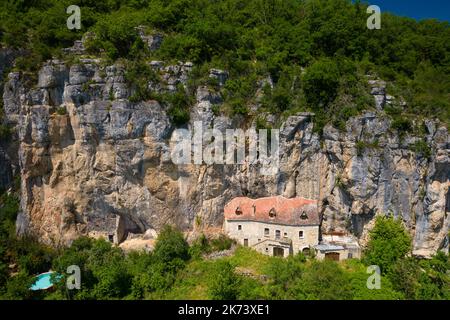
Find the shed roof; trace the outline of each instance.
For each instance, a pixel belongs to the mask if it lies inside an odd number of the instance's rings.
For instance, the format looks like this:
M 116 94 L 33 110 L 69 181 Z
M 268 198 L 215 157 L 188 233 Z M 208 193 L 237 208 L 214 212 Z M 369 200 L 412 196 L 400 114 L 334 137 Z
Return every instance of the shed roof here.
M 335 251 L 342 250 L 346 249 L 344 247 L 339 245 L 325 244 L 320 244 L 313 247 L 316 249 L 322 251 Z
M 287 225 L 319 225 L 320 222 L 318 212 L 317 201 L 315 200 L 300 198 L 286 198 L 282 196 L 276 196 L 272 197 L 268 197 L 253 199 L 246 197 L 238 197 L 233 199 L 225 205 L 224 211 L 225 219 L 231 221 L 235 220 L 240 221 L 254 221 Z

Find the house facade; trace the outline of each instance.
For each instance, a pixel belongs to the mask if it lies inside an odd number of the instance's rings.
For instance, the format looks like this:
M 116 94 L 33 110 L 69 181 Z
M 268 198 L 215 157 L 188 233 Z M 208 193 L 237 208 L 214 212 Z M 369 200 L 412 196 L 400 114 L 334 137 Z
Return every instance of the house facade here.
M 238 197 L 232 200 L 225 206 L 224 211 L 225 218 L 224 229 L 228 236 L 236 240 L 244 246 L 252 247 L 263 254 L 286 257 L 291 254 L 296 254 L 299 252 L 307 253 L 317 245 L 319 244 L 319 235 L 320 221 L 318 212 L 317 201 L 303 198 L 294 198 L 290 199 L 280 196 L 252 199 L 245 197 Z
M 331 233 L 322 235 L 322 240 L 319 244 L 314 247 L 317 260 L 318 259 L 328 259 L 338 261 L 354 258 L 361 258 L 361 249 L 357 241 L 353 237 L 340 233 Z

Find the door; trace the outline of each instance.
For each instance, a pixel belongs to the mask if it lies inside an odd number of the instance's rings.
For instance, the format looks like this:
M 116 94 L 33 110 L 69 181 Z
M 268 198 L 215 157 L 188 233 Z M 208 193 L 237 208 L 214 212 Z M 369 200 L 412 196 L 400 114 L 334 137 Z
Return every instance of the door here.
M 335 252 L 329 252 L 325 254 L 325 259 L 336 261 L 339 261 L 339 255 L 340 257 L 339 253 Z
M 248 239 L 244 239 L 244 246 L 247 247 L 248 247 Z
M 284 257 L 284 249 L 279 247 L 274 247 L 273 250 L 273 256 L 280 257 Z

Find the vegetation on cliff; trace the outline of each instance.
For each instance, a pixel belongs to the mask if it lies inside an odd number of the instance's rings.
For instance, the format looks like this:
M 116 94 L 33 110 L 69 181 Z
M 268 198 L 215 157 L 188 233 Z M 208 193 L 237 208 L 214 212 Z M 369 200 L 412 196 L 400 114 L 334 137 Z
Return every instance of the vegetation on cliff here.
M 275 86 L 265 86 L 264 108 L 273 113 L 292 112 L 302 110 L 315 111 L 318 129 L 331 120 L 339 127 L 349 117 L 373 105 L 368 92 L 366 74 L 376 75 L 390 82 L 389 92 L 406 100 L 406 106 L 394 106 L 404 119 L 419 115 L 439 118 L 448 124 L 450 105 L 450 29 L 448 23 L 434 20 L 417 21 L 388 14 L 382 14 L 382 26 L 380 30 L 369 30 L 366 26 L 366 4 L 347 0 L 244 0 L 209 1 L 205 0 L 111 0 L 107 1 L 81 0 L 35 0 L 31 1 L 3 1 L 0 5 L 0 39 L 4 46 L 26 48 L 29 53 L 16 61 L 16 68 L 35 72 L 42 62 L 53 55 L 61 57 L 61 48 L 69 46 L 86 32 L 93 31 L 96 35 L 88 44 L 90 52 L 111 61 L 121 58 L 138 61 L 148 61 L 152 59 L 193 61 L 197 67 L 199 78 L 204 78 L 202 72 L 211 67 L 222 68 L 230 72 L 230 83 L 222 91 L 235 114 L 248 114 L 247 105 L 253 102 L 258 81 L 270 76 Z M 153 52 L 146 50 L 135 28 L 141 24 L 164 34 L 164 40 L 160 49 Z M 82 30 L 69 31 L 66 26 L 66 8 L 73 4 L 81 6 Z M 186 116 L 179 107 L 173 110 L 176 121 L 183 122 Z M 134 98 L 144 98 L 149 95 L 143 94 Z

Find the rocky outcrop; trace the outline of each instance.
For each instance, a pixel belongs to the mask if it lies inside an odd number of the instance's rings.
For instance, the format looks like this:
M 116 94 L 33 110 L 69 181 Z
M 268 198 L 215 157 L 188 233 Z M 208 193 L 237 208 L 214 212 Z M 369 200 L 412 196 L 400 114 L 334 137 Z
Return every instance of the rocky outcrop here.
M 17 157 L 18 144 L 15 135 L 8 135 L 8 139 L 2 138 L 0 133 L 0 190 L 8 189 L 10 187 L 13 180 L 13 176 L 18 172 Z M 15 50 L 6 48 L 0 48 L 0 96 L 3 96 L 3 88 L 4 76 L 12 67 L 16 58 L 23 52 L 19 50 Z M 6 116 L 3 107 L 3 103 L 0 103 L 0 125 L 3 129 L 10 124 L 14 125 L 16 123 Z
M 402 219 L 413 237 L 415 254 L 427 256 L 442 248 L 448 248 L 449 150 L 448 130 L 434 121 L 427 121 L 427 133 L 423 138 L 408 134 L 402 138 L 390 128 L 390 121 L 381 111 L 367 112 L 348 121 L 344 133 L 330 126 L 325 127 L 322 140 L 313 130 L 312 114 L 299 113 L 284 120 L 280 130 L 280 166 L 277 174 L 261 176 L 257 166 L 248 163 L 237 165 L 175 165 L 170 158 L 171 146 L 170 138 L 174 128 L 167 114 L 166 106 L 152 100 L 134 103 L 127 100 L 132 93 L 125 81 L 123 68 L 119 65 L 103 67 L 94 59 L 84 59 L 81 64 L 69 67 L 58 61 L 52 61 L 42 68 L 37 86 L 31 89 L 24 88 L 18 74 L 11 73 L 5 86 L 4 103 L 9 119 L 16 119 L 20 143 L 19 153 L 22 183 L 21 211 L 17 223 L 19 232 L 32 231 L 48 242 L 69 242 L 80 234 L 102 235 L 116 242 L 123 242 L 128 236 L 160 229 L 164 224 L 173 223 L 185 229 L 222 225 L 224 204 L 236 196 L 259 197 L 278 195 L 318 199 L 322 218 L 322 230 L 350 232 L 359 238 L 363 246 L 367 240 L 367 235 L 376 215 L 391 214 Z M 215 128 L 223 132 L 228 128 L 246 128 L 251 125 L 239 118 L 229 118 L 212 111 L 214 106 L 223 103 L 220 94 L 207 87 L 198 87 L 188 126 L 191 130 L 195 121 L 202 120 L 204 128 Z M 163 73 L 162 84 L 148 83 L 151 89 L 170 91 L 180 84 L 185 86 L 192 64 L 188 62 L 166 67 L 163 62 L 153 61 L 150 66 Z M 421 138 L 431 148 L 430 158 L 416 152 L 414 147 Z M 212 70 L 211 75 L 222 85 L 228 76 L 223 70 Z M 375 96 L 385 93 L 373 92 Z
M 145 26 L 137 26 L 136 30 L 140 38 L 150 51 L 154 51 L 160 48 L 164 38 L 162 34 L 158 32 L 154 32 L 150 33 L 147 32 L 147 27 Z

